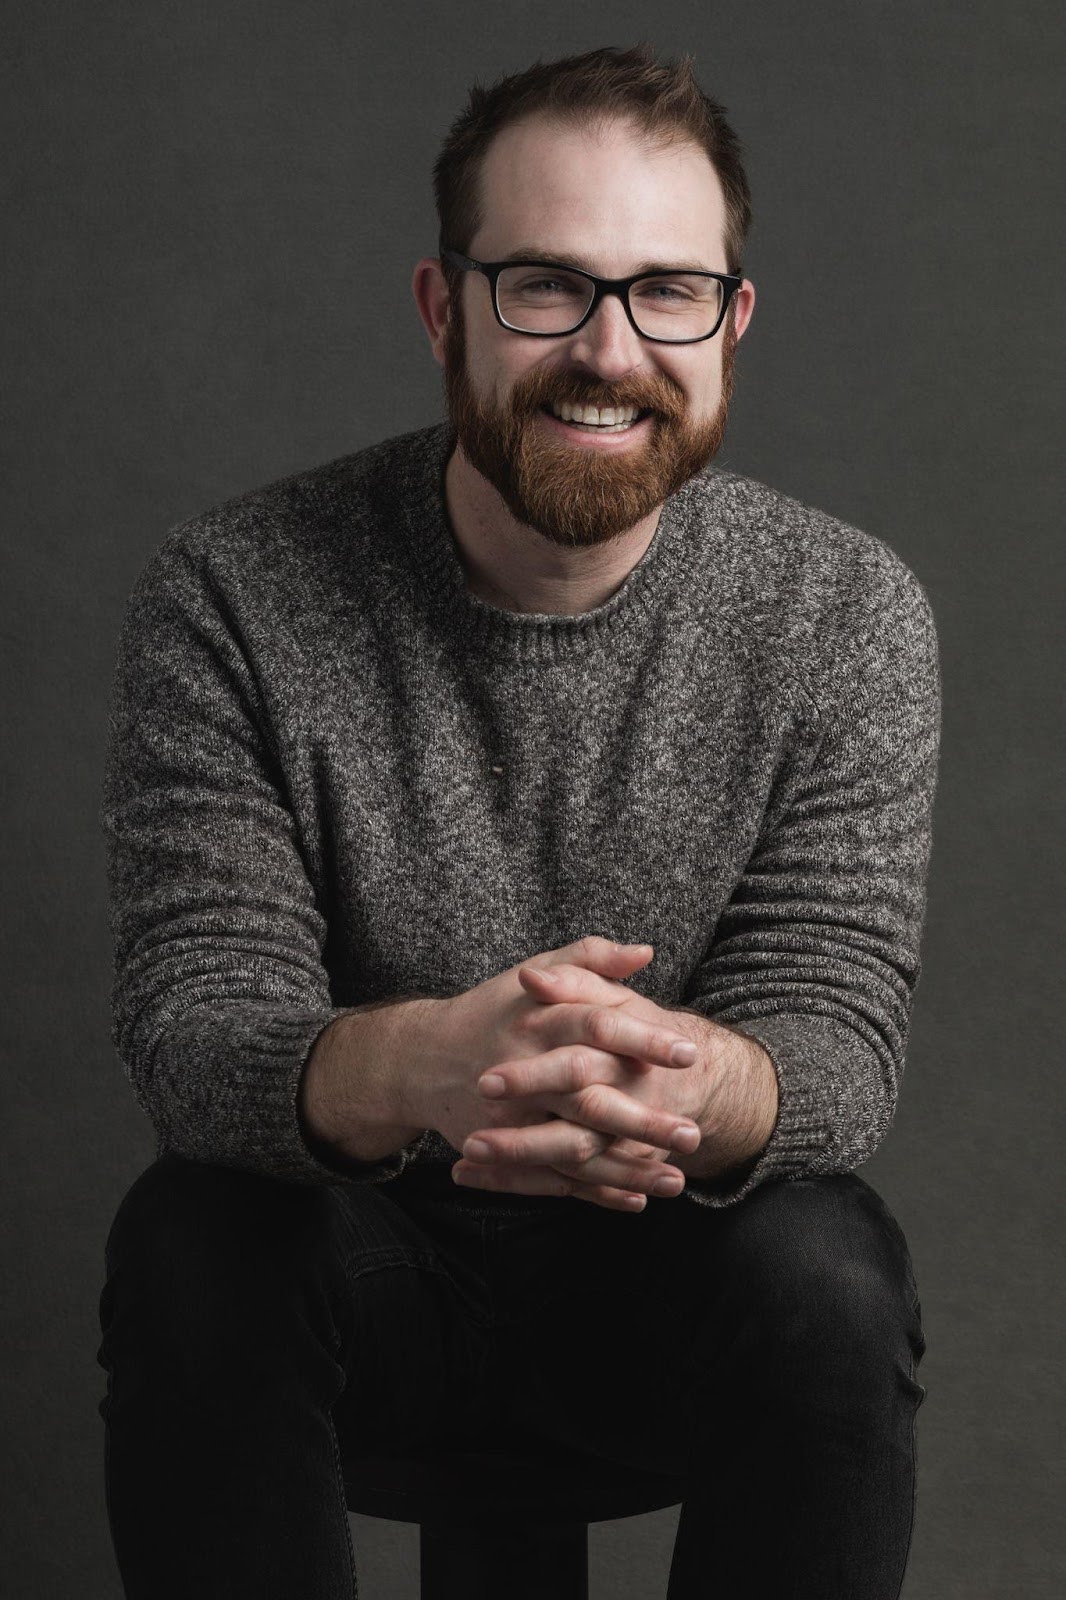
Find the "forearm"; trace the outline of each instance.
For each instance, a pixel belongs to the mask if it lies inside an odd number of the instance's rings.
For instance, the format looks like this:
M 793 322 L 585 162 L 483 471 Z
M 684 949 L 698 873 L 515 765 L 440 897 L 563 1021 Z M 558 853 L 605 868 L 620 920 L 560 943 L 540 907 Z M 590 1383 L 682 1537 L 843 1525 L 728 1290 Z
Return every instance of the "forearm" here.
M 411 1142 L 423 1129 L 403 1121 L 404 1087 L 415 1047 L 416 1027 L 434 999 L 414 998 L 367 1006 L 335 1019 L 319 1036 L 304 1068 L 297 1105 L 304 1136 L 322 1159 L 343 1158 L 363 1162 L 379 1161 Z
M 699 1013 L 682 1008 L 671 1008 L 670 1014 L 696 1044 L 700 1053 L 695 1064 L 685 1070 L 697 1076 L 699 1084 L 693 1115 L 703 1134 L 702 1142 L 691 1155 L 670 1154 L 671 1164 L 694 1179 L 738 1179 L 757 1161 L 769 1141 L 777 1120 L 779 1093 L 777 1076 L 770 1056 L 757 1041 L 729 1028 L 736 1045 L 723 1056 L 721 1034 L 726 1025 L 713 1023 Z

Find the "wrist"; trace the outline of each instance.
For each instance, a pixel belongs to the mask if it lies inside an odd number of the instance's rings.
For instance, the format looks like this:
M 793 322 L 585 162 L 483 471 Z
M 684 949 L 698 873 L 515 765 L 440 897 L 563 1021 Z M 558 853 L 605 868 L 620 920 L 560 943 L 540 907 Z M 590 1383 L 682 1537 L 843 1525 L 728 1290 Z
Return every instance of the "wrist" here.
M 405 1054 L 397 1048 L 406 1003 L 381 1007 L 374 1005 L 340 1015 L 320 1036 L 307 1063 L 298 1094 L 298 1114 L 305 1139 L 313 1150 L 364 1162 L 379 1160 L 414 1140 L 426 1125 L 406 1120 L 401 1092 Z
M 698 1109 L 690 1112 L 703 1134 L 703 1141 L 693 1154 L 671 1157 L 671 1163 L 692 1178 L 730 1182 L 737 1173 L 744 1175 L 759 1162 L 771 1139 L 778 1120 L 779 1086 L 775 1065 L 761 1043 L 735 1026 L 719 1024 L 692 1011 L 700 1020 L 693 1031 L 702 1055 L 693 1068 L 685 1069 L 699 1074 Z
M 389 1051 L 394 1063 L 390 1078 L 391 1095 L 390 1112 L 395 1123 L 424 1129 L 433 1126 L 432 1087 L 440 1078 L 439 1072 L 434 1073 L 434 1063 L 443 1029 L 440 1010 L 447 1002 L 441 998 L 422 997 L 412 1000 L 396 1011 Z

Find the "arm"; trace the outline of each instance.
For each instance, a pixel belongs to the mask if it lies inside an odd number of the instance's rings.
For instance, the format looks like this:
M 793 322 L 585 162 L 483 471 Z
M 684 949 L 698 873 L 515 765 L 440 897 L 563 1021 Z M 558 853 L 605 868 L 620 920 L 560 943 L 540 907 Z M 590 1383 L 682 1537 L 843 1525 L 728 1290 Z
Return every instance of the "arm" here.
M 357 1008 L 334 1006 L 322 957 L 326 926 L 305 868 L 255 674 L 205 551 L 177 529 L 142 569 L 127 605 L 112 693 L 103 800 L 114 968 L 112 1039 L 137 1098 L 164 1146 L 188 1158 L 301 1182 L 381 1181 L 399 1174 L 422 1138 L 382 1153 L 366 1163 L 326 1161 L 308 1139 L 296 1104 L 304 1068 L 324 1031 Z M 377 1059 L 366 1019 L 346 1033 L 348 1076 L 362 1074 L 361 1044 Z
M 908 570 L 880 606 L 872 631 L 843 664 L 834 659 L 813 703 L 805 745 L 775 791 L 756 847 L 720 918 L 710 950 L 692 977 L 680 1008 L 731 1026 L 759 1045 L 776 1073 L 779 1102 L 772 1130 L 762 1142 L 771 1096 L 752 1089 L 751 1134 L 755 1156 L 733 1174 L 699 1175 L 700 1151 L 673 1163 L 694 1177 L 684 1194 L 699 1203 L 728 1206 L 766 1180 L 850 1171 L 873 1155 L 893 1120 L 903 1070 L 913 995 L 918 981 L 940 732 L 940 674 L 935 624 L 925 591 Z M 753 1057 L 753 1082 L 766 1069 Z

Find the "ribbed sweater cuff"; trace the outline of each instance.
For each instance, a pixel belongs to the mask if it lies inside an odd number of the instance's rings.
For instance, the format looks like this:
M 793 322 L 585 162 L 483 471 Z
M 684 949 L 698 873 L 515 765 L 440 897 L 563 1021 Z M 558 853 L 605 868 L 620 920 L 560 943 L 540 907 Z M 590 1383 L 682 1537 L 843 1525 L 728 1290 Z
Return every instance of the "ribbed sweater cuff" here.
M 331 1154 L 324 1160 L 309 1145 L 298 1117 L 297 1098 L 303 1069 L 319 1036 L 332 1021 L 358 1007 L 323 1010 L 281 1006 L 259 1001 L 233 1001 L 187 1014 L 169 1026 L 154 1055 L 150 1092 L 140 1097 L 159 1134 L 160 1152 L 167 1147 L 190 1159 L 243 1169 L 281 1180 L 305 1183 L 384 1182 L 399 1175 L 426 1138 L 425 1130 L 408 1145 L 381 1160 L 366 1163 Z
M 778 1119 L 768 1143 L 753 1167 L 730 1185 L 720 1180 L 689 1178 L 682 1196 L 696 1203 L 719 1208 L 734 1205 L 760 1184 L 773 1180 L 808 1176 L 825 1169 L 825 1151 L 835 1142 L 830 1120 L 835 1067 L 824 1059 L 825 1037 L 818 1025 L 825 1019 L 795 1014 L 784 1014 L 766 1018 L 729 1020 L 731 1026 L 756 1039 L 770 1055 L 779 1083 Z

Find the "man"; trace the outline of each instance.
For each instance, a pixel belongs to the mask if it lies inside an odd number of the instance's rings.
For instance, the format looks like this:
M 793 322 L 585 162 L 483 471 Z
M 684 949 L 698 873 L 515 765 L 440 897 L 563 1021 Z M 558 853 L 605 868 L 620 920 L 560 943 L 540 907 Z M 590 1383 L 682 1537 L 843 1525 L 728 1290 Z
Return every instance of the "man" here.
M 713 463 L 724 435 L 736 350 L 756 303 L 739 261 L 751 210 L 735 135 L 691 75 L 641 47 L 543 63 L 472 95 L 435 168 L 442 249 L 416 266 L 412 291 L 445 382 L 448 419 L 266 487 L 175 529 L 141 572 L 127 611 L 115 683 L 105 805 L 116 956 L 114 1042 L 159 1137 L 158 1158 L 127 1195 L 110 1232 L 102 1313 L 109 1518 L 127 1594 L 348 1594 L 355 1581 L 341 1475 L 345 1455 L 542 1438 L 685 1478 L 668 1595 L 898 1596 L 912 1529 L 922 1328 L 913 1268 L 899 1224 L 855 1169 L 884 1139 L 895 1109 L 919 961 L 939 733 L 937 637 L 925 590 L 885 543 Z

